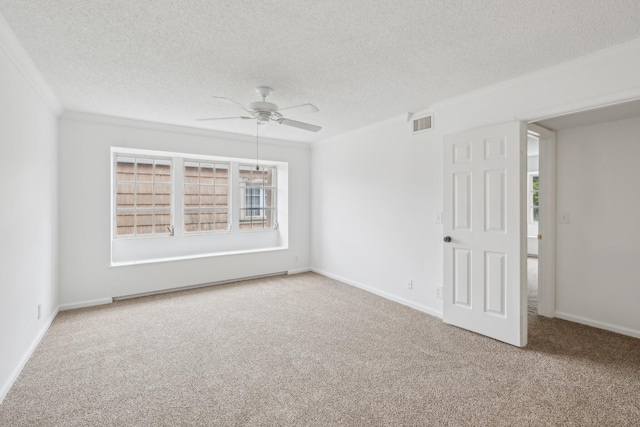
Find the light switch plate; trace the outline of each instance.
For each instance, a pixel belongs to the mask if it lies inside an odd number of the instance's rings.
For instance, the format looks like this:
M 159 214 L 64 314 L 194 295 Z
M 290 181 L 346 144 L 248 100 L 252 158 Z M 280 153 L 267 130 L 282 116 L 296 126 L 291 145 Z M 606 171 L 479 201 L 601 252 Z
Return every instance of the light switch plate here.
M 442 211 L 438 211 L 440 212 L 436 212 L 435 217 L 435 223 L 438 224 L 442 224 L 443 222 L 443 215 Z
M 570 222 L 570 216 L 569 212 L 563 211 L 565 212 L 558 212 L 558 222 L 561 224 L 569 224 Z

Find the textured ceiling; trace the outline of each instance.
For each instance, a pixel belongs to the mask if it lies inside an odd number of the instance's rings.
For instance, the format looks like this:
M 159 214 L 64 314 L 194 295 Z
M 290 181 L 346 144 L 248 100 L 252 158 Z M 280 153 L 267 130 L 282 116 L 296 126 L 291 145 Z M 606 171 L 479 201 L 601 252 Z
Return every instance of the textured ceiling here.
M 241 112 L 211 96 L 230 97 L 246 105 L 259 99 L 253 88 L 262 84 L 275 88 L 270 100 L 282 108 L 309 102 L 315 104 L 321 112 L 294 118 L 325 127 L 317 134 L 273 124 L 264 131 L 265 136 L 303 141 L 323 139 L 411 111 L 423 110 L 433 103 L 640 37 L 640 2 L 636 0 L 479 0 L 457 1 L 427 0 L 414 1 L 330 0 L 230 1 L 192 0 L 0 0 L 0 10 L 66 109 L 248 134 L 255 132 L 255 126 L 248 121 L 194 122 L 195 118 L 236 115 Z

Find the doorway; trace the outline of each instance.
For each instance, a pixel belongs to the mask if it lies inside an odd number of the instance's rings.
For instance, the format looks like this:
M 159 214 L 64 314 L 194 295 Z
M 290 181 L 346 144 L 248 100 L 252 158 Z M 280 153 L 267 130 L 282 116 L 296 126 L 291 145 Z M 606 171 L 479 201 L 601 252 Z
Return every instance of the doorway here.
M 529 315 L 538 315 L 538 244 L 540 235 L 539 230 L 540 211 L 540 206 L 539 155 L 539 137 L 536 133 L 527 131 L 527 140 L 526 198 L 527 242 L 527 260 L 526 264 L 527 274 L 527 311 Z
M 526 235 L 527 259 L 527 278 L 528 312 L 547 317 L 555 317 L 555 261 L 556 239 L 555 233 L 556 199 L 556 133 L 541 126 L 533 124 L 527 124 L 527 150 L 526 211 L 527 231 Z

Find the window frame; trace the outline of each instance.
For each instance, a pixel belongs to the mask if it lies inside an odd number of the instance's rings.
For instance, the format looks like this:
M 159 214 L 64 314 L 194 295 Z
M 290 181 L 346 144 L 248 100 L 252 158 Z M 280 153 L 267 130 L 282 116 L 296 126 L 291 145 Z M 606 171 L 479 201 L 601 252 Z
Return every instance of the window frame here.
M 274 161 L 266 160 L 259 165 L 274 169 L 273 181 L 264 181 L 277 189 L 277 193 L 266 193 L 271 211 L 267 211 L 270 228 L 258 228 L 264 224 L 253 224 L 254 228 L 246 229 L 247 225 L 239 219 L 240 194 L 239 165 L 252 163 L 255 169 L 255 162 L 247 158 L 220 156 L 205 154 L 111 146 L 110 150 L 109 167 L 110 192 L 109 211 L 112 216 L 107 220 L 110 239 L 110 267 L 115 267 L 242 254 L 288 249 L 290 228 L 288 214 L 290 165 L 288 161 Z M 166 160 L 171 169 L 171 222 L 174 227 L 174 235 L 122 235 L 116 238 L 117 217 L 116 213 L 117 197 L 117 157 L 134 158 L 150 158 Z M 202 163 L 231 163 L 230 186 L 230 214 L 231 230 L 227 233 L 185 233 L 182 225 L 184 221 L 182 209 L 184 179 L 182 169 L 186 160 L 196 160 Z M 133 189 L 121 187 L 120 203 L 131 207 L 132 198 L 121 194 L 131 194 Z M 162 205 L 169 206 L 166 197 L 159 197 L 156 201 Z M 120 225 L 129 226 L 134 223 L 120 219 Z M 131 168 L 121 168 L 121 173 L 131 173 Z M 121 175 L 121 179 L 133 180 L 133 176 Z M 166 175 L 159 177 L 156 181 L 168 181 Z M 140 193 L 146 194 L 153 193 L 144 187 Z M 163 223 L 169 221 L 168 217 L 159 218 Z M 160 194 L 166 194 L 168 189 L 160 189 Z M 141 173 L 148 173 L 149 169 L 144 168 Z M 149 203 L 149 199 L 145 197 L 143 204 Z M 166 169 L 160 175 L 169 173 Z M 148 175 L 141 178 L 149 180 Z M 146 220 L 142 225 L 148 225 Z
M 243 181 L 241 177 L 241 171 L 244 166 L 253 172 L 257 168 L 255 164 L 239 162 L 237 172 L 239 198 L 238 227 L 240 232 L 250 232 L 276 230 L 279 228 L 278 219 L 278 168 L 274 165 L 259 165 L 262 170 L 269 168 L 272 172 L 271 181 L 272 185 L 255 185 L 254 182 L 264 182 L 264 179 L 251 179 L 251 185 L 247 186 L 247 181 Z M 260 189 L 260 207 L 246 206 L 246 192 L 247 188 L 256 189 Z M 273 225 L 260 228 L 253 228 L 253 221 L 266 223 L 268 210 L 273 210 Z M 272 190 L 273 206 L 266 206 L 266 190 Z M 246 215 L 247 211 L 253 211 L 258 209 L 263 215 Z M 241 228 L 241 221 L 247 221 L 251 224 L 251 228 Z
M 185 157 L 181 157 L 182 171 L 182 224 L 181 224 L 183 236 L 192 236 L 213 234 L 230 233 L 233 227 L 233 218 L 232 214 L 233 210 L 232 191 L 233 186 L 232 181 L 234 173 L 232 166 L 232 162 L 228 161 L 199 159 Z M 186 198 L 187 194 L 184 188 L 189 185 L 196 185 L 200 188 L 202 185 L 201 183 L 195 184 L 186 182 L 186 171 L 187 163 L 198 163 L 199 173 L 201 168 L 201 164 L 210 164 L 214 165 L 214 171 L 217 165 L 226 165 L 228 173 L 226 187 L 227 189 L 227 203 L 226 208 L 217 208 L 215 204 L 210 207 L 202 207 L 201 203 L 197 208 L 188 208 L 186 204 Z M 186 217 L 188 209 L 198 209 L 199 214 L 202 209 L 211 209 L 215 218 L 216 211 L 221 210 L 226 210 L 227 218 L 227 227 L 224 229 L 215 229 L 215 219 L 214 221 L 214 228 L 211 230 L 186 231 Z M 215 189 L 224 187 L 226 186 L 216 184 L 215 175 L 214 178 L 214 184 L 205 184 L 206 187 L 213 187 L 215 197 Z
M 112 239 L 136 239 L 159 238 L 172 237 L 173 235 L 175 217 L 174 212 L 175 199 L 174 182 L 174 162 L 172 157 L 153 155 L 136 154 L 117 151 L 112 155 L 112 171 L 113 175 L 112 184 Z M 134 208 L 118 208 L 118 184 L 138 185 L 136 184 L 152 185 L 154 188 L 152 195 L 152 208 L 137 208 L 137 190 L 134 194 Z M 118 211 L 130 211 L 134 213 L 134 233 L 130 234 L 118 234 Z M 134 159 L 134 181 L 118 181 L 118 158 Z M 151 212 L 152 218 L 152 233 L 138 234 L 136 230 L 138 226 L 135 222 L 137 210 Z M 137 165 L 139 159 L 151 160 L 153 165 L 153 181 L 149 182 L 136 181 L 137 173 Z M 155 208 L 155 184 L 168 185 L 170 189 L 169 196 L 169 207 Z M 169 223 L 170 230 L 162 233 L 156 233 L 154 221 L 155 221 L 156 210 L 169 211 L 170 218 Z M 169 162 L 169 174 L 170 178 L 168 182 L 156 183 L 155 178 L 155 168 L 157 160 Z

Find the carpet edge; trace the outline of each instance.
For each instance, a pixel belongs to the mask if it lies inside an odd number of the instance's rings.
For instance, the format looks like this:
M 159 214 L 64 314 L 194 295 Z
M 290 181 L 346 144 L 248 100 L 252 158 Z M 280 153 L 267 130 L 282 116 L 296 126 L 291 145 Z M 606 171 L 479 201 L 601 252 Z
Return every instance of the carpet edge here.
M 374 288 L 346 278 L 325 271 L 314 267 L 311 268 L 312 273 L 313 272 L 330 278 L 379 296 L 425 313 L 432 316 L 442 319 L 442 312 L 438 311 L 426 306 L 406 299 Z
M 5 383 L 0 389 L 0 404 L 2 403 L 16 381 L 35 350 L 50 327 L 60 310 L 60 306 L 57 306 L 49 318 L 38 333 L 17 365 Z

